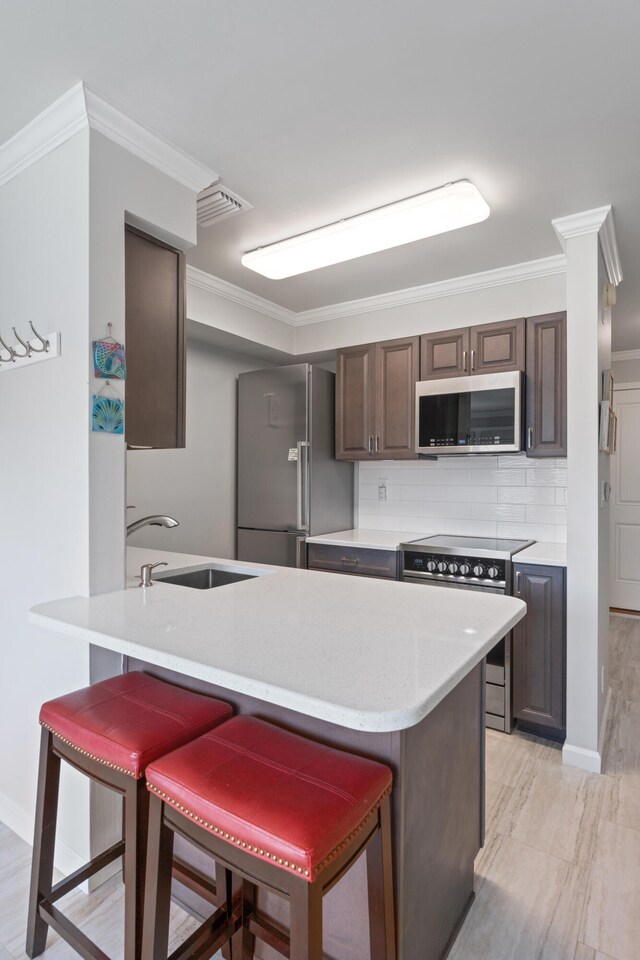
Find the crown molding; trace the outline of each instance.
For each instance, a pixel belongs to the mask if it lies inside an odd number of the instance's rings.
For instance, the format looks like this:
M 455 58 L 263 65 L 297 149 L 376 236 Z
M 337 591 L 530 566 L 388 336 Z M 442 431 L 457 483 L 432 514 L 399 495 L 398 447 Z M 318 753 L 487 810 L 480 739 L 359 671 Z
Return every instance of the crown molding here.
M 167 175 L 195 192 L 199 192 L 219 178 L 218 174 L 178 148 L 173 144 L 115 107 L 83 83 L 89 126 L 118 144 Z
M 632 350 L 616 351 L 612 352 L 611 357 L 612 361 L 636 360 L 640 360 L 640 349 L 630 349 Z
M 612 210 L 611 207 L 609 214 L 605 219 L 601 232 L 599 234 L 600 245 L 608 277 L 609 282 L 616 286 L 621 282 L 623 278 L 622 267 L 619 255 Z
M 563 274 L 566 272 L 566 258 L 563 254 L 555 256 L 521 263 L 474 274 L 458 277 L 388 293 L 313 309 L 294 314 L 296 325 L 303 325 L 347 317 L 450 296 L 473 292 L 492 287 Z
M 402 290 L 367 298 L 330 305 L 297 313 L 192 266 L 187 266 L 187 284 L 193 286 L 250 308 L 259 313 L 293 326 L 299 326 L 332 320 L 424 301 L 471 292 L 512 283 L 564 274 L 566 270 L 566 258 L 563 254 L 551 257 Z
M 6 183 L 89 125 L 88 121 L 82 83 L 75 86 L 38 115 L 10 139 L 0 146 L 0 186 Z
M 296 313 L 224 280 L 187 264 L 187 285 L 200 289 L 249 308 L 263 315 L 283 322 L 292 326 L 297 326 Z
M 605 206 L 565 217 L 552 220 L 552 225 L 566 254 L 566 243 L 567 239 L 592 233 L 597 233 L 602 254 L 607 272 L 609 282 L 617 286 L 622 281 L 622 269 L 619 256 L 611 205 Z
M 42 112 L 10 139 L 0 146 L 0 185 L 6 183 L 82 130 L 88 127 L 99 132 L 194 192 L 199 192 L 219 177 L 216 173 L 143 125 L 116 108 L 81 81 Z

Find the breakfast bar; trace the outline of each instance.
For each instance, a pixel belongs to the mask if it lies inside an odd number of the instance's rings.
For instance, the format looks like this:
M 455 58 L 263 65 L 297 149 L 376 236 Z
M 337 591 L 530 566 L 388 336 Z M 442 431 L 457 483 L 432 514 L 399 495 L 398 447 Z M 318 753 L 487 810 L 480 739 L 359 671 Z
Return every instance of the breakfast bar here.
M 401 960 L 440 960 L 446 953 L 473 898 L 474 859 L 484 839 L 484 656 L 523 616 L 527 607 L 517 598 L 452 591 L 436 587 L 424 592 L 407 584 L 130 548 L 127 588 L 110 594 L 71 598 L 40 604 L 29 613 L 32 623 L 88 642 L 95 651 L 111 651 L 111 672 L 139 670 L 227 701 L 237 713 L 254 715 L 311 738 L 387 763 L 394 773 L 392 805 L 398 955 Z M 325 898 L 324 952 L 329 957 L 368 960 L 366 868 L 363 858 Z M 214 589 L 194 589 L 183 584 L 197 581 L 205 569 L 246 578 Z M 282 901 L 270 893 L 258 905 L 263 914 L 286 929 L 288 920 Z M 137 572 L 143 563 L 169 563 L 151 587 L 138 588 Z M 256 942 L 256 957 L 266 960 L 279 956 L 267 943 Z

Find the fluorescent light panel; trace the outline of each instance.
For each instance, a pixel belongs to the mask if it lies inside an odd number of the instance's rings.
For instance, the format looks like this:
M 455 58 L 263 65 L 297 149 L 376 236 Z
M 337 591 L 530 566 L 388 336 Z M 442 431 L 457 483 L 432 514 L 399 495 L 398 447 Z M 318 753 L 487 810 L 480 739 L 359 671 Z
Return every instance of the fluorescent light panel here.
M 489 216 L 490 208 L 475 186 L 467 180 L 461 180 L 427 192 L 247 253 L 241 259 L 243 265 L 270 279 L 281 279 L 422 239 L 482 221 Z

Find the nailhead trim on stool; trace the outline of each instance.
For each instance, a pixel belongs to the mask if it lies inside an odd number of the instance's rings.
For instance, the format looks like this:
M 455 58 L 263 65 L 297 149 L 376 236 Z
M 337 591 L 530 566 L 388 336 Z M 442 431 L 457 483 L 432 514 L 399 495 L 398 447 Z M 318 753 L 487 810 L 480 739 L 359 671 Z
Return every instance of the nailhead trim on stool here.
M 150 783 L 147 784 L 148 789 L 164 801 L 195 821 L 211 832 L 230 842 L 245 849 L 252 854 L 262 856 L 266 859 L 270 859 L 293 872 L 309 877 L 311 872 L 264 849 L 241 840 L 224 831 L 217 826 L 206 821 L 160 790 Z M 366 826 L 372 815 L 376 813 L 384 799 L 390 794 L 393 787 L 389 786 L 355 829 L 315 867 L 313 872 L 315 876 L 335 858 L 357 835 Z
M 149 796 L 144 775 L 148 763 L 202 735 L 233 715 L 233 708 L 226 702 L 140 672 L 124 673 L 43 703 L 40 713 L 41 739 L 26 948 L 27 957 L 37 958 L 45 949 L 50 926 L 80 955 L 95 960 L 104 960 L 104 953 L 57 906 L 59 899 L 121 856 L 125 883 L 124 928 L 124 951 L 126 960 L 140 960 L 142 933 L 146 848 L 149 817 Z M 53 885 L 53 865 L 61 763 L 66 762 L 89 778 L 110 788 L 123 798 L 123 838 L 59 883 Z
M 149 765 L 146 771 L 147 788 L 168 805 L 222 839 L 312 881 L 363 830 L 391 790 L 392 773 L 385 765 L 317 742 L 254 717 L 243 715 L 231 719 Z

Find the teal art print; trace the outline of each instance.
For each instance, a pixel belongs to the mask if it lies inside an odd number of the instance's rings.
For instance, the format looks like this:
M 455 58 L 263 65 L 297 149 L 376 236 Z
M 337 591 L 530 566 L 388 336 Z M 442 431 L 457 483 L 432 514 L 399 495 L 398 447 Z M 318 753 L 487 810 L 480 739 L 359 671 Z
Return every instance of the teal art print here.
M 92 400 L 92 432 L 110 433 L 122 435 L 124 431 L 124 402 L 121 398 L 99 395 L 93 395 Z
M 95 378 L 104 378 L 126 380 L 125 346 L 111 338 L 106 338 L 98 341 L 93 341 L 94 374 Z

